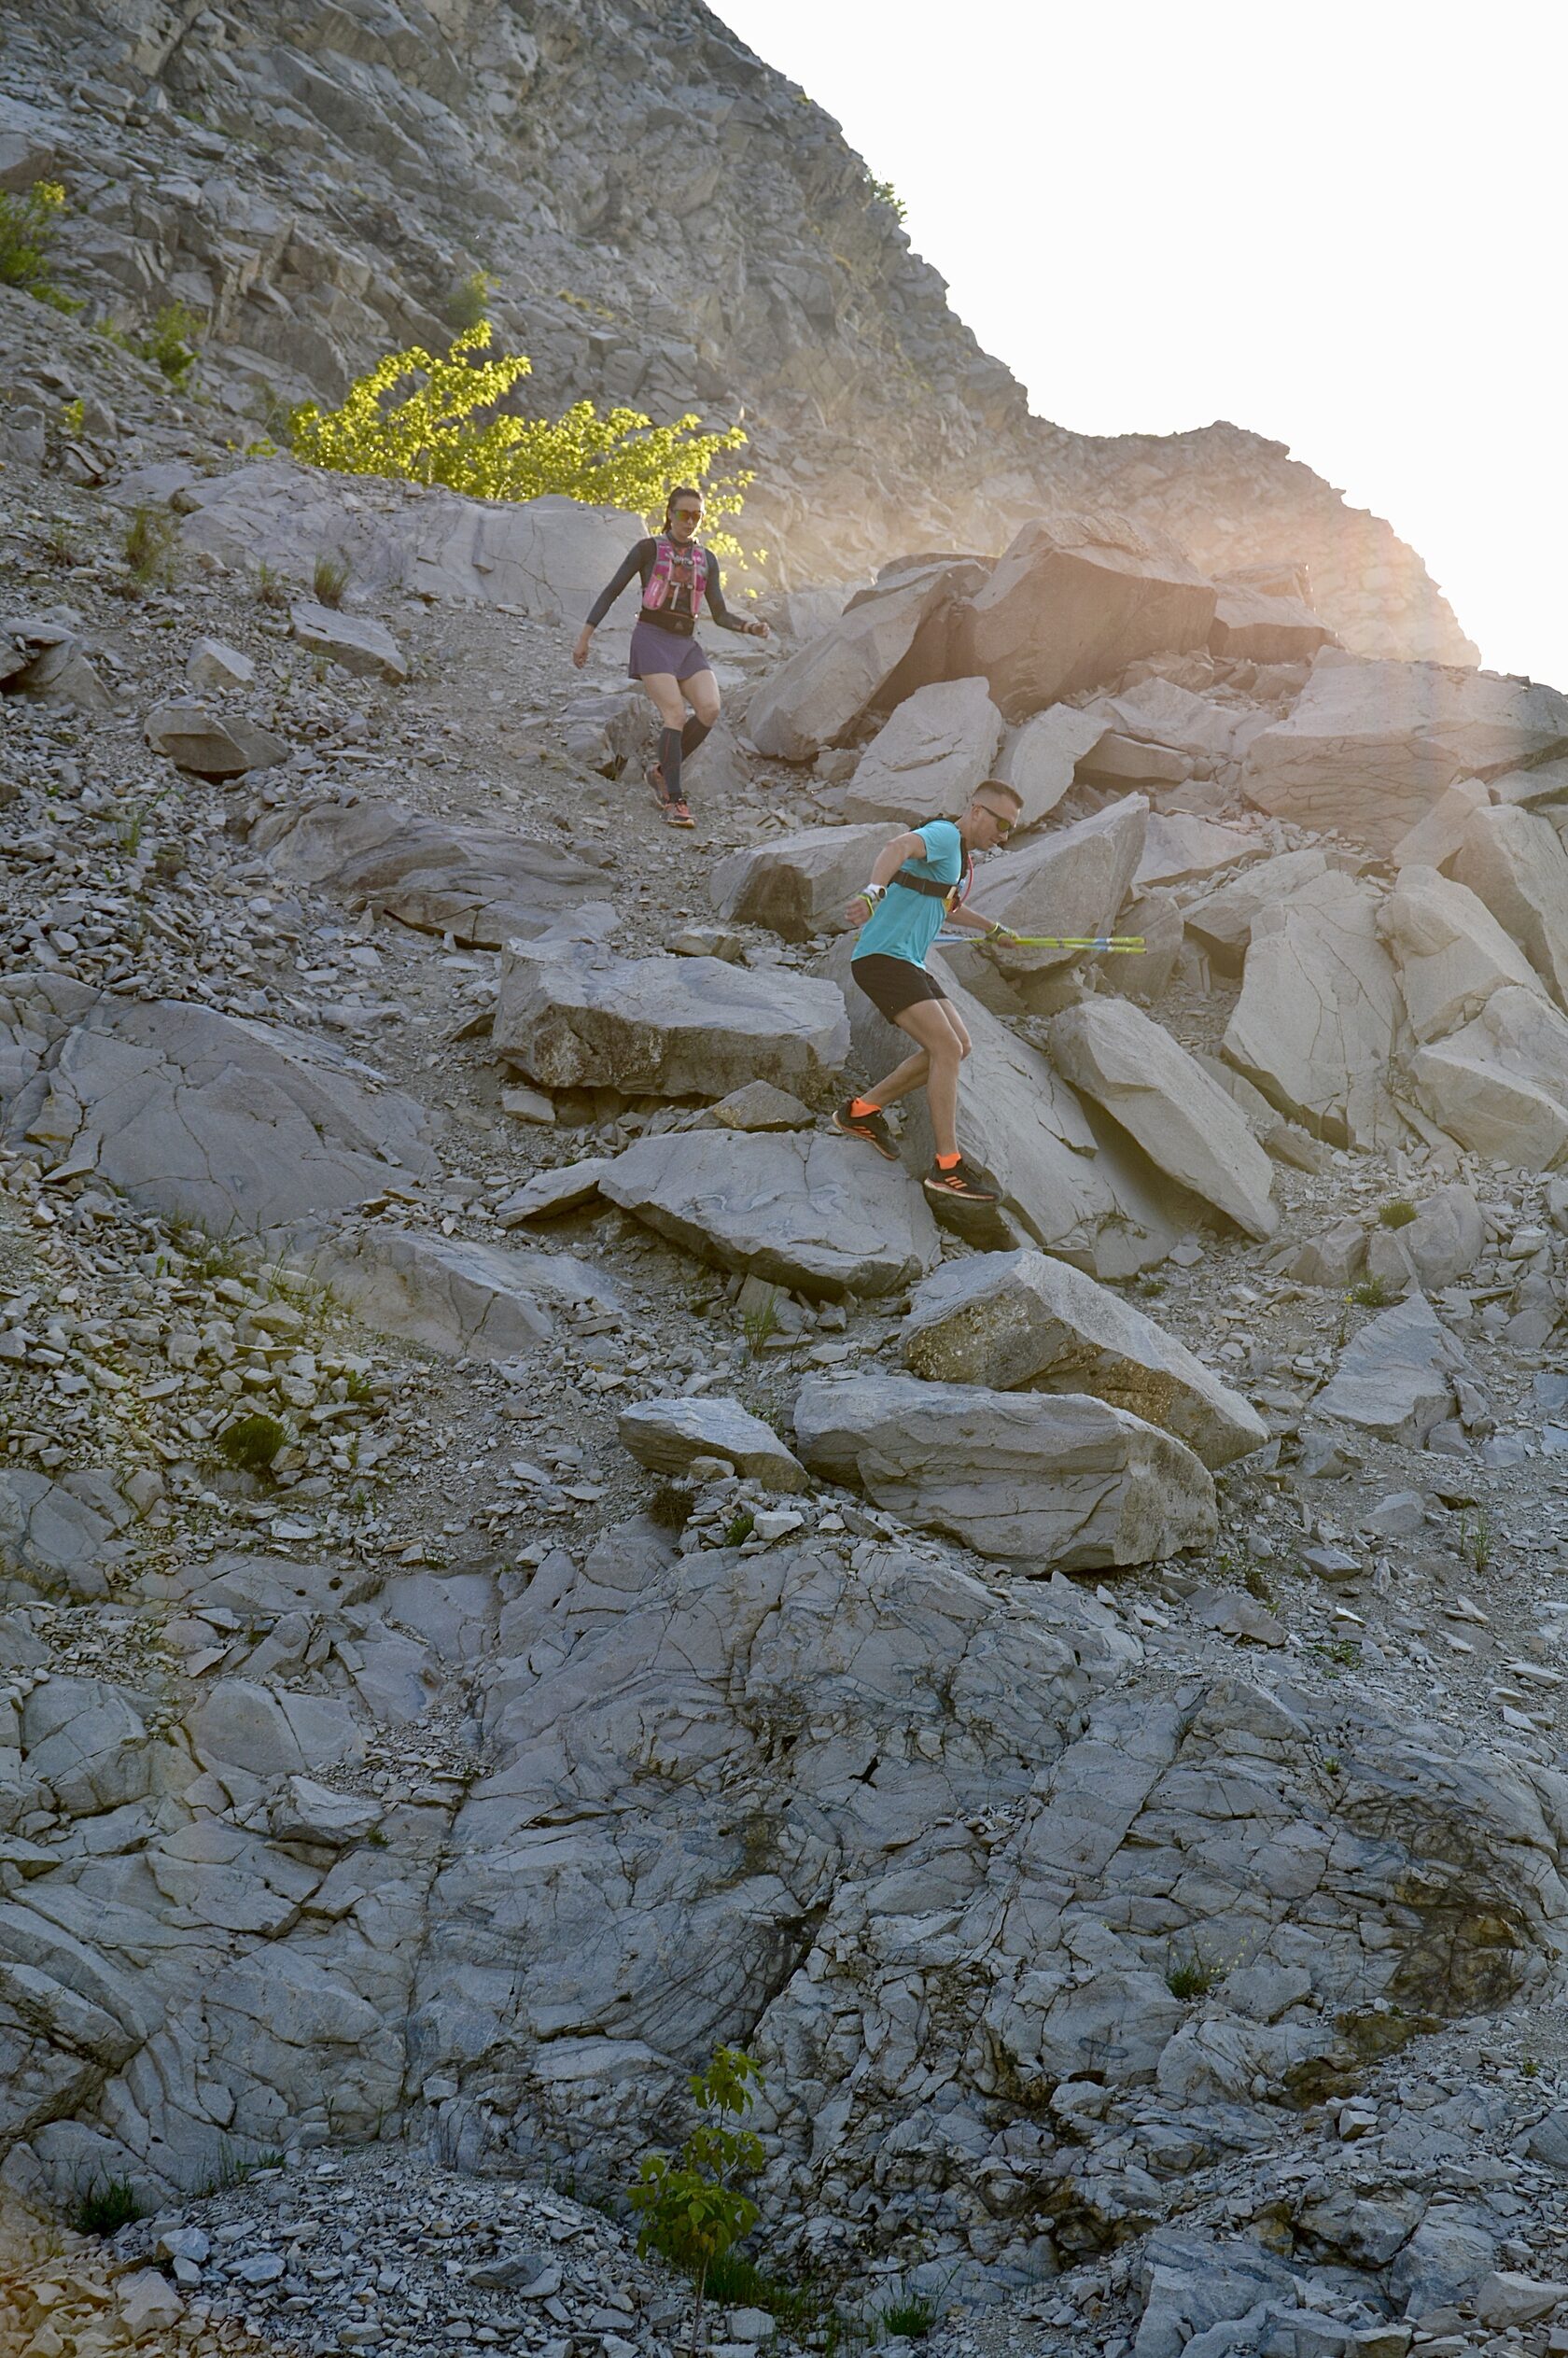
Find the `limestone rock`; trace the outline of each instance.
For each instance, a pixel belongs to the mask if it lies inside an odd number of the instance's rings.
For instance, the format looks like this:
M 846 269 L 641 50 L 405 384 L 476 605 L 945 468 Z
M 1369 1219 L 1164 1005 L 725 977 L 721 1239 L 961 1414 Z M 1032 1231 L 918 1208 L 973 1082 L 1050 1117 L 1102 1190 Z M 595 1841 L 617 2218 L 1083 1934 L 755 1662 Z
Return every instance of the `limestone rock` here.
M 54 1477 L 12 1464 L 0 1468 L 0 1595 L 63 1594 L 78 1600 L 106 1598 L 110 1593 L 108 1574 L 131 1552 L 123 1536 L 133 1517 L 112 1476 L 105 1469 L 82 1469 Z
M 1334 634 L 1311 609 L 1297 599 L 1266 595 L 1242 583 L 1230 583 L 1223 578 L 1219 581 L 1214 617 L 1208 641 L 1211 653 L 1229 660 L 1249 660 L 1258 663 L 1309 661 L 1325 645 L 1334 644 Z
M 614 1158 L 595 1156 L 557 1169 L 539 1172 L 502 1201 L 496 1212 L 498 1224 L 506 1229 L 532 1220 L 557 1217 L 597 1198 L 599 1177 Z
M 212 780 L 221 780 L 274 765 L 287 757 L 288 747 L 275 736 L 236 716 L 221 717 L 198 700 L 175 698 L 161 703 L 149 710 L 143 727 L 148 743 L 181 769 Z
M 1071 788 L 1078 764 L 1090 756 L 1105 733 L 1103 718 L 1065 705 L 1052 705 L 1009 733 L 991 774 L 1012 786 L 1021 798 L 1018 829 L 1028 830 L 1041 824 Z
M 1264 1444 L 1267 1430 L 1249 1403 L 1220 1382 L 1193 1354 L 1147 1316 L 1067 1263 L 1035 1251 L 985 1255 L 943 1266 L 917 1286 L 901 1337 L 904 1363 L 917 1376 L 944 1383 L 973 1383 L 1003 1392 L 1022 1387 L 1091 1395 L 1176 1435 L 1212 1470 Z
M 767 676 L 747 711 L 747 732 L 759 753 L 791 761 L 807 761 L 855 725 L 909 655 L 923 625 L 941 614 L 958 593 L 980 577 L 972 563 L 947 560 L 893 574 L 868 597 L 853 601 L 831 627 L 799 648 Z
M 720 959 L 670 957 L 627 960 L 582 944 L 511 942 L 505 946 L 492 1036 L 495 1053 L 549 1088 L 610 1085 L 631 1094 L 718 1097 L 757 1077 L 820 1096 L 831 1089 L 847 1056 L 850 1029 L 837 986 L 777 967 L 738 967 Z
M 1020 933 L 1082 935 L 1114 930 L 1118 914 L 1129 891 L 1144 846 L 1149 806 L 1143 796 L 1132 793 L 1077 822 L 1045 832 L 1029 844 L 988 861 L 976 883 L 975 899 L 984 911 Z M 1000 947 L 994 953 L 999 969 L 1010 978 L 1043 973 L 1065 962 L 1075 954 L 1050 949 Z
M 1395 961 L 1410 1025 L 1418 1041 L 1433 1040 L 1452 1032 L 1477 1015 L 1494 990 L 1515 986 L 1546 997 L 1545 987 L 1531 964 L 1476 893 L 1430 867 L 1416 865 L 1401 869 L 1395 888 L 1384 904 L 1378 929 Z
M 984 1554 L 1033 1569 L 1076 1570 L 1153 1562 L 1212 1538 L 1216 1524 L 1212 1482 L 1195 1454 L 1182 1443 L 1125 1411 L 1085 1395 L 1001 1392 L 882 1375 L 861 1375 L 846 1381 L 808 1380 L 797 1397 L 793 1417 L 799 1453 L 812 1472 L 861 1488 L 874 1502 L 917 1526 L 945 1532 Z
M 251 833 L 254 848 L 266 852 L 276 875 L 303 882 L 330 884 L 355 904 L 386 913 L 415 928 L 452 934 L 459 942 L 493 948 L 512 936 L 532 938 L 567 917 L 601 905 L 607 887 L 602 871 L 562 849 L 527 840 L 510 828 L 489 828 L 428 816 L 391 803 L 367 797 L 282 809 L 266 815 Z
M 426 1175 L 438 1168 L 420 1107 L 348 1055 L 289 1029 L 225 1016 L 195 1004 L 101 997 L 57 1039 L 28 1085 L 7 1103 L 3 1136 L 19 1144 L 39 1125 L 62 1151 L 148 1210 L 193 1220 L 213 1234 L 256 1233 L 322 1212 L 346 1209 L 376 1195 L 388 1176 Z
M 555 1331 L 555 1312 L 573 1304 L 599 1312 L 619 1311 L 622 1305 L 610 1283 L 575 1256 L 494 1246 L 471 1240 L 373 1224 L 353 1236 L 329 1238 L 313 1257 L 313 1269 L 326 1286 L 371 1326 L 449 1355 L 502 1362 L 531 1352 Z
M 837 1134 L 692 1130 L 644 1138 L 596 1172 L 598 1191 L 654 1228 L 721 1268 L 744 1271 L 815 1297 L 879 1296 L 903 1290 L 936 1261 L 938 1235 L 921 1186 L 909 1174 Z
M 1141 656 L 1205 645 L 1214 614 L 1214 588 L 1172 546 L 1112 517 L 1098 520 L 1062 514 L 1027 524 L 1001 558 L 988 581 L 971 600 L 961 642 L 971 668 L 987 676 L 995 701 L 1008 719 L 1021 718 L 1079 689 L 1093 688 L 1114 677 Z
M 1486 672 L 1453 669 L 1433 663 L 1365 663 L 1335 655 L 1318 660 L 1293 713 L 1252 740 L 1243 767 L 1242 790 L 1259 807 L 1306 826 L 1335 829 L 1378 851 L 1388 851 L 1458 779 L 1495 777 L 1568 747 L 1568 699 L 1549 688 Z
M 1408 866 L 1446 867 L 1461 847 L 1476 811 L 1488 807 L 1493 797 L 1492 791 L 1479 779 L 1462 779 L 1447 789 L 1431 807 L 1393 846 L 1389 860 L 1397 872 Z
M 1258 916 L 1246 960 L 1242 990 L 1224 1036 L 1223 1052 L 1280 1109 L 1334 1144 L 1369 1144 L 1398 1131 L 1389 1092 L 1389 1071 L 1401 1008 L 1396 975 L 1377 933 L 1378 903 L 1370 889 L 1331 870 Z
M 1147 821 L 1143 851 L 1133 881 L 1139 888 L 1199 880 L 1220 870 L 1265 860 L 1267 847 L 1253 835 L 1187 814 L 1154 812 Z
M 1476 811 L 1451 865 L 1456 878 L 1478 896 L 1503 929 L 1519 945 L 1561 1006 L 1568 1007 L 1568 850 L 1548 821 L 1517 805 L 1503 805 Z
M 657 1473 L 679 1476 L 699 1456 L 727 1460 L 741 1475 L 780 1491 L 802 1491 L 809 1486 L 806 1471 L 768 1425 L 735 1399 L 708 1394 L 691 1398 L 662 1398 L 636 1404 L 622 1412 L 617 1428 L 621 1441 L 637 1463 Z
M 1493 990 L 1476 1018 L 1457 1032 L 1419 1047 L 1410 1060 L 1412 1084 L 1421 1105 L 1435 1123 L 1463 1145 L 1530 1170 L 1556 1169 L 1568 1153 L 1568 1021 L 1540 994 L 1513 986 Z
M 1002 736 L 1002 722 L 982 678 L 937 681 L 915 690 L 899 707 L 863 752 L 850 782 L 833 797 L 846 821 L 886 822 L 889 828 L 917 827 L 928 820 L 956 817 L 966 806 L 979 783 L 991 774 Z
M 313 601 L 298 601 L 290 609 L 291 635 L 310 653 L 321 655 L 357 676 L 378 678 L 391 684 L 400 684 L 408 679 L 408 662 L 389 629 L 369 616 L 348 614 Z
M 1209 764 L 1227 762 L 1232 756 L 1240 709 L 1217 702 L 1156 674 L 1116 695 L 1098 700 L 1096 709 L 1109 716 L 1113 726 L 1129 737 L 1190 757 Z
M 1490 798 L 1500 804 L 1517 805 L 1547 812 L 1555 821 L 1560 820 L 1568 798 L 1568 755 L 1538 765 L 1527 770 L 1513 771 L 1492 781 Z
M 1466 1369 L 1465 1356 L 1422 1294 L 1416 1293 L 1370 1320 L 1342 1351 L 1333 1375 L 1312 1402 L 1315 1413 L 1351 1425 L 1385 1439 L 1417 1447 L 1451 1411 L 1453 1377 Z
M 334 1790 L 298 1772 L 288 1778 L 286 1796 L 273 1804 L 270 1822 L 274 1840 L 317 1844 L 331 1847 L 347 1847 L 361 1842 L 377 1827 L 384 1814 L 382 1804 L 371 1797 Z
M 1265 911 L 1292 898 L 1329 870 L 1328 857 L 1315 847 L 1267 857 L 1233 879 L 1188 905 L 1185 914 L 1186 928 L 1224 972 L 1239 972 L 1255 923 Z
M 1170 787 L 1184 783 L 1193 775 L 1193 758 L 1183 752 L 1111 729 L 1099 737 L 1092 751 L 1084 756 L 1080 774 L 1094 786 L 1113 786 L 1125 791 L 1141 786 Z
M 187 679 L 198 696 L 204 692 L 220 693 L 247 689 L 255 684 L 256 667 L 251 659 L 221 641 L 205 636 L 195 642 L 187 662 Z
M 1349 1286 L 1366 1262 L 1367 1236 L 1361 1223 L 1351 1216 L 1342 1216 L 1318 1236 L 1305 1242 L 1285 1265 L 1285 1274 L 1295 1283 L 1341 1290 Z
M 710 896 L 720 916 L 736 922 L 764 925 L 789 942 L 804 941 L 819 933 L 841 930 L 847 904 L 869 877 L 872 863 L 893 831 L 881 822 L 862 826 L 829 825 L 781 838 L 774 837 L 728 854 L 715 863 L 709 880 Z
M 1254 1238 L 1267 1239 L 1279 1226 L 1271 1164 L 1238 1108 L 1162 1026 L 1123 999 L 1095 996 L 1054 1017 L 1048 1026 L 1051 1057 L 1068 1081 L 1100 1105 L 1128 1132 L 1157 1168 L 1210 1203 Z
M 763 1080 L 747 1083 L 707 1108 L 705 1118 L 722 1128 L 738 1130 L 795 1130 L 811 1128 L 816 1116 L 798 1098 Z
M 1413 1285 L 1432 1294 L 1457 1283 L 1473 1270 L 1485 1249 L 1485 1226 L 1478 1202 L 1470 1188 L 1457 1183 L 1439 1189 L 1417 1207 L 1416 1218 L 1394 1229 L 1380 1228 L 1372 1232 L 1368 1244 L 1369 1273 L 1404 1291 Z

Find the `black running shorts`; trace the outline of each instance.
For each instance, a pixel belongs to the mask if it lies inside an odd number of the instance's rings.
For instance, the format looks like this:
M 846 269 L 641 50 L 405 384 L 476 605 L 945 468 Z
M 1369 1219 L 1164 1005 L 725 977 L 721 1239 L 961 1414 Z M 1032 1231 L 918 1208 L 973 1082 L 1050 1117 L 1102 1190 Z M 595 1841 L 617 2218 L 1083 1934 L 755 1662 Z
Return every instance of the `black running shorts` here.
M 928 972 L 905 958 L 870 952 L 852 961 L 851 973 L 857 985 L 888 1021 L 892 1021 L 910 1005 L 928 1001 L 945 1001 L 946 994 Z

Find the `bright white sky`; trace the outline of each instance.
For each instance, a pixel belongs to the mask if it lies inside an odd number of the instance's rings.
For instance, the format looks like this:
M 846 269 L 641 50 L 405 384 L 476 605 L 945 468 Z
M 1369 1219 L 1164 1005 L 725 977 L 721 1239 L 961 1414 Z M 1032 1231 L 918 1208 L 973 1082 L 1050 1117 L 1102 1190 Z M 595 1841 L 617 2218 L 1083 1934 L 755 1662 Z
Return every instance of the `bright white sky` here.
M 838 119 L 874 175 L 899 190 L 913 245 L 948 280 L 954 309 L 1028 388 L 1035 413 L 1084 432 L 1176 431 L 1227 418 L 1278 440 L 1420 551 L 1489 665 L 1568 686 L 1568 469 L 1564 390 L 1563 105 L 1568 10 L 1535 0 L 1321 0 L 1309 10 L 1224 0 L 1194 9 L 1161 0 L 708 0 L 719 17 Z

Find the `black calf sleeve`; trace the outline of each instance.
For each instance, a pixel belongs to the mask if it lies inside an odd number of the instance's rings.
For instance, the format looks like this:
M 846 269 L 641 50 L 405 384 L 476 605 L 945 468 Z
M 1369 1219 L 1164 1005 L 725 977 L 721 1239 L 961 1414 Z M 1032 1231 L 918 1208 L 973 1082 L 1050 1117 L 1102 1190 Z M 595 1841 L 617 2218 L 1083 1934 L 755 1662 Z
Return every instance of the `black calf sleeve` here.
M 681 797 L 682 731 L 667 727 L 662 731 L 660 759 L 667 797 L 673 800 Z
M 686 721 L 681 735 L 681 747 L 683 755 L 689 758 L 700 746 L 710 733 L 712 724 L 706 723 L 693 714 Z

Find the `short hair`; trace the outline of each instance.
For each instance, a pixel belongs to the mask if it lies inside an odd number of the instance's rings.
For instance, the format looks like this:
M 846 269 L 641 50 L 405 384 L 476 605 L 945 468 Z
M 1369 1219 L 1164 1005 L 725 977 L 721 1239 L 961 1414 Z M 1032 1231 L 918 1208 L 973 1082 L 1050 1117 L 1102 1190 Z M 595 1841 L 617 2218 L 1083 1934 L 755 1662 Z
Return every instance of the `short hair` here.
M 982 779 L 975 788 L 971 797 L 972 802 L 978 800 L 981 795 L 987 793 L 997 793 L 1004 796 L 1017 807 L 1022 808 L 1023 798 L 1020 793 L 1008 782 L 995 779 Z

